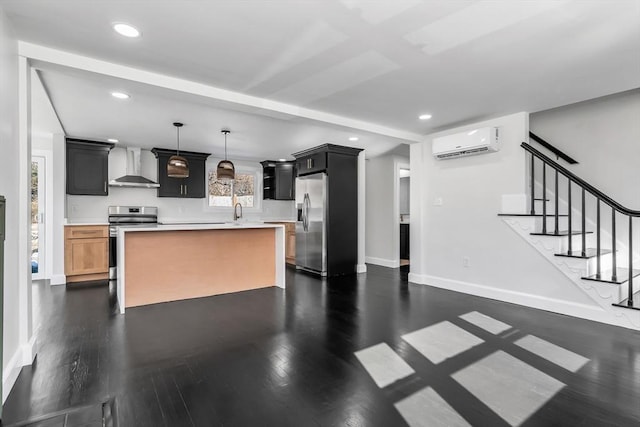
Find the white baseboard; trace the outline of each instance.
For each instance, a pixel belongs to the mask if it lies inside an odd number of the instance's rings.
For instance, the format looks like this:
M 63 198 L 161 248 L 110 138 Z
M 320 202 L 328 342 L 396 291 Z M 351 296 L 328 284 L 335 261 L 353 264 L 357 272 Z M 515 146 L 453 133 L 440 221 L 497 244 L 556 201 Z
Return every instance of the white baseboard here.
M 22 354 L 22 366 L 26 366 L 32 364 L 37 354 L 37 339 L 39 331 L 39 327 L 34 333 L 30 340 L 25 344 L 21 346 Z
M 2 403 L 4 404 L 12 388 L 16 381 L 22 367 L 21 363 L 22 357 L 22 352 L 20 347 L 13 355 L 9 361 L 6 367 L 3 371 L 2 386 Z
M 57 275 L 52 275 L 52 276 L 50 280 L 50 285 L 62 285 L 66 284 L 66 276 L 63 274 L 59 274 Z
M 367 256 L 365 259 L 366 263 L 377 265 L 390 268 L 396 268 L 400 267 L 400 261 L 398 260 L 393 260 Z
M 2 403 L 4 404 L 21 371 L 23 366 L 31 365 L 37 353 L 37 331 L 32 337 L 28 343 L 24 344 L 18 348 L 9 361 L 6 368 L 3 369 L 2 384 Z
M 367 268 L 366 264 L 357 264 L 356 268 L 356 272 L 359 274 L 361 273 L 365 273 L 367 272 Z
M 492 287 L 474 283 L 460 281 L 441 277 L 410 273 L 408 278 L 410 282 L 463 293 L 506 302 L 566 315 L 632 329 L 637 329 L 627 321 L 625 317 L 615 316 L 598 306 L 592 306 L 525 293 Z

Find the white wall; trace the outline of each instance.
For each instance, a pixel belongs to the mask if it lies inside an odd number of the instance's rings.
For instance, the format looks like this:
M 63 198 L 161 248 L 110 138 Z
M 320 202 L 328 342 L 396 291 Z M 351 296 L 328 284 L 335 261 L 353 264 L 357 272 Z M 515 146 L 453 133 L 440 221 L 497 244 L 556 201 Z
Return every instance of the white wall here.
M 640 168 L 637 163 L 640 158 L 640 89 L 613 95 L 532 114 L 530 118 L 530 130 L 579 161 L 579 165 L 566 166 L 577 175 L 601 190 L 623 205 L 636 210 L 640 210 Z
M 525 151 L 519 146 L 528 133 L 528 113 L 519 113 L 428 135 L 425 142 L 411 145 L 411 266 L 410 281 L 436 286 L 546 309 L 560 311 L 566 305 L 594 306 L 593 301 L 521 239 L 497 215 L 501 209 L 502 195 L 522 195 L 526 193 Z M 485 126 L 500 127 L 502 146 L 500 152 L 440 161 L 434 159 L 431 153 L 431 142 L 434 137 L 466 131 Z M 462 266 L 465 258 L 469 260 L 468 267 Z
M 394 268 L 399 266 L 399 214 L 396 215 L 399 203 L 398 188 L 399 190 L 398 173 L 399 164 L 409 164 L 409 159 L 393 155 L 385 155 L 367 160 L 366 172 L 366 262 Z
M 410 177 L 400 177 L 399 184 L 399 202 L 400 214 L 409 214 L 410 208 Z
M 19 163 L 14 160 L 19 158 L 18 103 L 18 67 L 17 44 L 12 32 L 11 26 L 1 6 L 0 7 L 0 151 L 3 160 L 0 169 L 0 194 L 7 198 L 6 233 L 4 260 L 3 351 L 2 363 L 3 369 L 3 403 L 14 382 L 21 365 L 20 317 L 19 248 L 19 206 L 17 202 L 19 198 Z

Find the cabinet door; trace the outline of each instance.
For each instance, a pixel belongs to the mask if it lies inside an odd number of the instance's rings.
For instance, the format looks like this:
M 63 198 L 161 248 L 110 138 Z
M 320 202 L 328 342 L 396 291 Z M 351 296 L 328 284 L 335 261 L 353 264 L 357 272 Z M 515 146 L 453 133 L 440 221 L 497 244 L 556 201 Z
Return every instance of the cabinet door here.
M 84 274 L 107 273 L 109 268 L 108 261 L 108 239 L 104 238 L 94 238 L 90 239 L 70 239 L 66 241 L 65 248 L 65 274 L 71 276 Z
M 157 197 L 183 197 L 184 190 L 183 187 L 186 179 L 182 178 L 172 178 L 167 176 L 167 164 L 170 157 L 171 156 L 161 155 L 158 158 L 158 182 L 160 186 L 157 191 Z
M 192 198 L 204 198 L 206 195 L 206 178 L 205 161 L 201 159 L 196 159 L 187 157 L 189 164 L 189 178 L 184 180 L 183 197 Z
M 297 175 L 299 176 L 322 171 L 326 170 L 327 164 L 326 152 L 320 152 L 296 160 Z
M 295 228 L 293 228 L 293 232 L 289 231 L 289 227 L 287 225 L 286 240 L 286 244 L 285 255 L 287 263 L 295 265 L 296 243 L 296 239 Z
M 67 143 L 66 169 L 67 171 L 67 194 L 74 195 L 87 195 L 108 196 L 108 158 L 109 150 L 102 147 L 92 148 L 87 144 L 80 145 L 78 144 Z
M 293 163 L 280 163 L 276 165 L 275 172 L 275 200 L 295 200 L 294 187 L 294 167 Z

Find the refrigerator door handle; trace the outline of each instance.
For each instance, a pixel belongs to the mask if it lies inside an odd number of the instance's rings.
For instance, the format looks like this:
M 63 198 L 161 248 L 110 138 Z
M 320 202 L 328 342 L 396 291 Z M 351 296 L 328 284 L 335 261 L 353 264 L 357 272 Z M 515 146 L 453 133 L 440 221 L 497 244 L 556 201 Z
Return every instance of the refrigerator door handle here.
M 308 231 L 309 229 L 309 211 L 310 201 L 309 194 L 305 193 L 304 197 L 303 208 L 303 227 L 304 231 Z

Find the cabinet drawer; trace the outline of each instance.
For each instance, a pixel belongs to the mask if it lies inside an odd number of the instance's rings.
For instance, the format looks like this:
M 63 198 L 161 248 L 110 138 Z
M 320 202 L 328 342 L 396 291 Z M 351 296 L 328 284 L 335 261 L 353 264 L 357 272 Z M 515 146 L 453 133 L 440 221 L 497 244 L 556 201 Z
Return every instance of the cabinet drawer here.
M 101 238 L 106 238 L 109 236 L 108 231 L 108 226 L 95 226 L 90 225 L 86 226 L 65 226 L 65 239 L 78 239 Z

